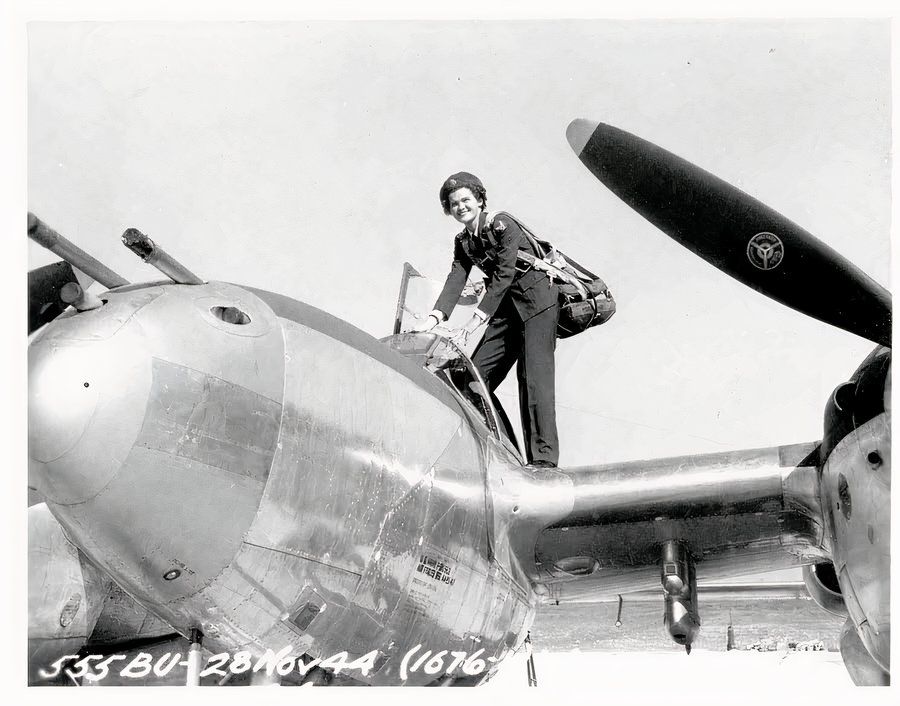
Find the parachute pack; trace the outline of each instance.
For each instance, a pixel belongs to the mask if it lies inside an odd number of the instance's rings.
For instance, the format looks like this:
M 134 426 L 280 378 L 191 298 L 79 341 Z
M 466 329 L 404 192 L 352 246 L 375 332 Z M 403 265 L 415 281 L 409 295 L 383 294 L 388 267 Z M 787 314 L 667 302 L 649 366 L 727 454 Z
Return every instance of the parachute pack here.
M 524 224 L 516 218 L 505 212 L 503 213 L 518 225 L 534 249 L 541 257 L 519 250 L 518 259 L 525 267 L 544 271 L 558 286 L 560 293 L 560 312 L 556 335 L 560 338 L 567 338 L 608 321 L 616 311 L 615 301 L 605 282 L 599 277 L 564 254 L 547 241 L 539 238 Z M 492 220 L 494 214 L 489 214 L 488 221 Z

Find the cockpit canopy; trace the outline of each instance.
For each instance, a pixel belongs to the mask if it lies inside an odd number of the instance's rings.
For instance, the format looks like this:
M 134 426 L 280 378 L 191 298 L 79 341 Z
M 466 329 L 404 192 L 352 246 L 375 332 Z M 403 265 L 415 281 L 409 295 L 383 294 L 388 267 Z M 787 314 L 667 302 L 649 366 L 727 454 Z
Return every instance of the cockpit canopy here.
M 397 352 L 412 360 L 449 386 L 455 394 L 474 410 L 496 438 L 521 459 L 521 452 L 518 447 L 514 433 L 506 415 L 495 396 L 491 394 L 470 358 L 449 339 L 437 334 L 408 332 L 385 337 L 381 341 Z

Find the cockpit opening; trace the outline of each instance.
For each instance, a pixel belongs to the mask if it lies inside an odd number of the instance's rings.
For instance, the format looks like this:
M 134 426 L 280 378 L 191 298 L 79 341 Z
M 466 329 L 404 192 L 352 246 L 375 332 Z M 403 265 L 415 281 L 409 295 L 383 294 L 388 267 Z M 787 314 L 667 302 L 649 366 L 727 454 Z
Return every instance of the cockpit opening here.
M 521 459 L 521 453 L 510 421 L 495 395 L 489 391 L 470 358 L 450 340 L 437 334 L 408 332 L 385 337 L 381 341 L 430 372 L 454 390 L 456 394 L 474 409 L 493 434 Z

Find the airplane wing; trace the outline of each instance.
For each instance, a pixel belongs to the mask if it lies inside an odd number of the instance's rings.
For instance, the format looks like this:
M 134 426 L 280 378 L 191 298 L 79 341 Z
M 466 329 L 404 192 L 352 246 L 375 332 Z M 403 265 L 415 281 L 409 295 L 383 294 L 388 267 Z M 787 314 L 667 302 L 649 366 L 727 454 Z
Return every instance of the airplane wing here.
M 536 562 L 561 597 L 613 594 L 661 585 L 661 546 L 677 542 L 704 578 L 711 579 L 796 566 L 824 556 L 825 523 L 819 513 L 815 487 L 818 444 L 804 444 L 616 464 L 560 469 L 574 486 L 574 506 L 566 516 L 539 533 L 535 549 Z
M 707 581 L 828 561 L 827 531 L 818 500 L 819 444 L 806 443 L 776 447 L 558 470 L 573 490 L 573 505 L 565 515 L 537 533 L 534 548 L 536 567 L 547 590 L 545 601 L 595 600 L 628 592 L 655 589 L 665 599 L 667 628 L 675 641 L 688 647 L 700 626 L 695 594 L 698 578 Z

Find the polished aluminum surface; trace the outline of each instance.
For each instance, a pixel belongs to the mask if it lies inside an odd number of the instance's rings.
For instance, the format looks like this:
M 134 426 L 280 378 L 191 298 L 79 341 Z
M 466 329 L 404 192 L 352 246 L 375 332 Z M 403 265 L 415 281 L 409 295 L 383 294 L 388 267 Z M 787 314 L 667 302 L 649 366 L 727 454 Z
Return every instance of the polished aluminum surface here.
M 857 686 L 890 686 L 890 675 L 873 658 L 861 639 L 860 634 L 853 619 L 849 618 L 842 628 L 839 645 L 842 659 L 846 668 L 852 679 Z
M 399 683 L 398 659 L 412 647 L 481 653 L 495 665 L 522 642 L 540 600 L 598 596 L 659 587 L 661 547 L 675 541 L 690 557 L 703 581 L 830 558 L 834 543 L 821 510 L 817 446 L 812 444 L 579 468 L 537 470 L 525 468 L 514 445 L 501 432 L 481 389 L 457 390 L 443 363 L 419 352 L 442 349 L 433 333 L 382 342 L 323 312 L 274 294 L 214 282 L 193 287 L 150 285 L 112 291 L 101 310 L 65 313 L 36 336 L 29 347 L 29 478 L 80 551 L 127 592 L 184 635 L 198 627 L 209 651 L 249 650 L 256 655 L 290 646 L 295 653 L 326 657 L 345 650 L 351 659 L 377 649 L 376 668 L 363 680 L 373 684 Z M 854 460 L 832 453 L 835 469 L 847 470 Z M 419 671 L 405 683 L 425 683 L 436 678 Z M 244 317 L 222 317 L 225 310 L 241 311 Z M 865 589 L 859 605 L 870 605 Z
M 833 565 L 829 562 L 804 565 L 802 574 L 807 593 L 816 603 L 820 607 L 824 610 L 840 617 L 847 617 L 848 613 L 847 608 L 839 587 Z
M 805 563 L 826 553 L 823 526 L 815 495 L 817 469 L 814 465 L 805 465 L 816 444 L 799 445 L 562 470 L 571 480 L 575 492 L 573 512 L 541 533 L 536 549 L 536 559 L 551 581 L 567 581 L 577 578 L 558 566 L 560 561 L 577 555 L 595 558 L 598 568 L 580 582 L 595 582 L 598 591 L 638 582 L 643 589 L 654 578 L 641 567 L 657 566 L 659 547 L 671 538 L 685 542 L 698 561 L 698 575 L 706 580 L 742 572 L 751 573 L 763 567 L 772 569 Z
M 834 537 L 834 563 L 846 607 L 863 643 L 871 656 L 883 670 L 888 671 L 890 662 L 890 491 L 891 485 L 890 414 L 884 413 L 864 424 L 842 440 L 831 453 L 822 471 L 822 484 L 828 524 Z
M 29 550 L 28 573 L 28 630 L 29 682 L 40 682 L 37 670 L 50 665 L 60 654 L 75 654 L 92 633 L 112 582 L 108 576 L 83 560 L 76 547 L 69 542 L 61 527 L 44 503 L 28 508 L 28 532 Z
M 175 289 L 151 288 L 111 294 L 104 308 L 60 319 L 29 347 L 29 438 L 31 485 L 40 492 L 81 550 L 137 598 L 156 604 L 194 593 L 229 562 L 257 509 L 268 467 L 265 457 L 274 454 L 282 388 L 283 342 L 275 321 L 251 294 L 219 284 L 184 300 Z M 229 330 L 209 310 L 224 301 L 256 313 L 253 323 Z M 170 569 L 181 572 L 177 582 L 163 578 Z
M 487 513 L 485 465 L 489 457 L 517 463 L 472 405 L 422 367 L 350 327 L 329 328 L 330 318 L 302 307 L 297 320 L 277 317 L 256 294 L 216 283 L 186 289 L 151 287 L 112 294 L 101 316 L 114 320 L 101 325 L 92 311 L 64 318 L 31 345 L 31 480 L 81 548 L 124 587 L 182 632 L 199 626 L 210 650 L 249 649 L 256 654 L 293 644 L 296 652 L 324 656 L 346 649 L 353 658 L 379 646 L 382 659 L 371 683 L 395 683 L 398 656 L 419 642 L 443 649 L 476 651 L 499 660 L 522 640 L 537 603 L 513 555 L 497 561 L 490 549 L 494 524 Z M 216 306 L 237 306 L 251 318 L 247 325 L 228 323 L 210 314 Z M 162 329 L 189 332 L 184 336 L 163 336 Z M 72 404 L 59 405 L 60 395 L 73 395 Z M 434 679 L 420 672 L 409 683 Z M 300 620 L 314 606 L 312 621 Z

